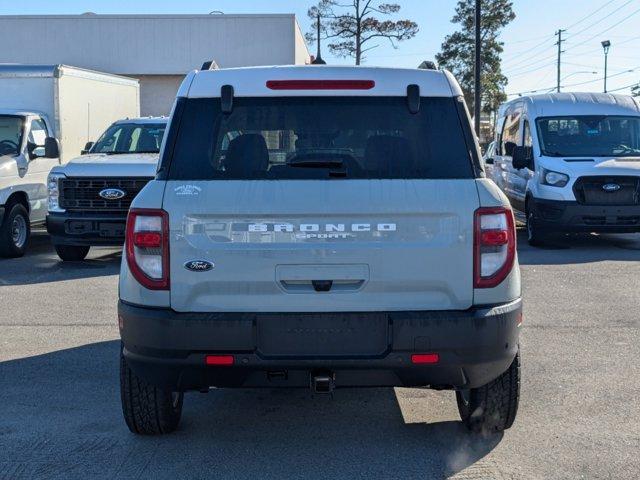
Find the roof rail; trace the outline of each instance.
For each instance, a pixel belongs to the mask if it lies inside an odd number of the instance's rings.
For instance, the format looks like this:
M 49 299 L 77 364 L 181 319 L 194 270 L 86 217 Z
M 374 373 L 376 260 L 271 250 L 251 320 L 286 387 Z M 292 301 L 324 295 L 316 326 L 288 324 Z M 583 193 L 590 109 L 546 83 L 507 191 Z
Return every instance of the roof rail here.
M 434 61 L 424 60 L 418 67 L 418 69 L 432 70 L 436 70 L 438 69 Z
M 207 61 L 202 64 L 201 70 L 217 70 L 220 68 L 214 60 L 209 60 L 211 61 Z

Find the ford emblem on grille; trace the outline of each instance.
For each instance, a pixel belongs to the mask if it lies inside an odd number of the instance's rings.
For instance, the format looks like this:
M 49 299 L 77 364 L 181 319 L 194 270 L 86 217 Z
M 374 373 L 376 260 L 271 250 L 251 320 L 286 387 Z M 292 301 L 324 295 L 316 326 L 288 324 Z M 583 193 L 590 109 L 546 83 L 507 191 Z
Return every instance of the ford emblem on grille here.
M 210 262 L 203 260 L 194 260 L 185 262 L 184 267 L 188 270 L 196 272 L 202 272 L 211 270 L 214 266 L 214 264 Z
M 603 185 L 602 186 L 602 190 L 604 190 L 606 192 L 613 192 L 617 191 L 621 189 L 621 187 L 619 184 L 613 183 L 608 183 Z
M 126 192 L 122 190 L 114 188 L 106 188 L 108 189 L 104 189 L 99 192 L 99 196 L 107 200 L 118 200 L 122 198 L 126 195 Z

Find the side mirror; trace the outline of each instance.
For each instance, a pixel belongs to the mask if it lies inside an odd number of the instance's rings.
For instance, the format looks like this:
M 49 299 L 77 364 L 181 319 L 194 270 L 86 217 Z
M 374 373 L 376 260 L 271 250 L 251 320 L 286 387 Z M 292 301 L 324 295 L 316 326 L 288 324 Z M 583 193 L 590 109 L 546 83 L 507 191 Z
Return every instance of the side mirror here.
M 489 165 L 493 165 L 494 163 L 494 158 L 492 157 L 487 157 L 489 158 L 485 158 L 485 164 Z
M 90 141 L 86 143 L 84 147 L 81 151 L 81 155 L 85 155 L 86 154 L 90 151 L 94 144 L 94 142 Z
M 60 152 L 58 140 L 52 137 L 48 137 L 45 139 L 45 143 L 44 147 L 45 151 L 44 157 L 53 159 L 59 158 Z
M 513 151 L 516 146 L 517 146 L 516 143 L 512 142 L 508 141 L 510 142 L 506 142 L 504 146 L 505 154 L 507 156 L 513 156 Z
M 512 164 L 515 169 L 520 170 L 526 168 L 533 170 L 533 151 L 532 147 L 528 146 L 517 146 L 513 148 L 512 159 Z

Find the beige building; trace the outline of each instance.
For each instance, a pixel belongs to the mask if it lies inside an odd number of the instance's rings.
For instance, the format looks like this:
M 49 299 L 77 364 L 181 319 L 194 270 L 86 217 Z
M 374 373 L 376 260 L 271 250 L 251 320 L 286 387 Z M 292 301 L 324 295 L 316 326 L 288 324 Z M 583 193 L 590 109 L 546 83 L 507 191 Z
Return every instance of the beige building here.
M 222 68 L 245 66 L 309 64 L 310 55 L 295 15 L 290 14 L 221 15 L 110 15 L 85 14 L 81 15 L 0 16 L 0 63 L 47 64 L 64 64 L 134 77 L 140 80 L 141 115 L 168 115 L 177 89 L 186 72 L 200 67 L 205 61 L 214 60 Z

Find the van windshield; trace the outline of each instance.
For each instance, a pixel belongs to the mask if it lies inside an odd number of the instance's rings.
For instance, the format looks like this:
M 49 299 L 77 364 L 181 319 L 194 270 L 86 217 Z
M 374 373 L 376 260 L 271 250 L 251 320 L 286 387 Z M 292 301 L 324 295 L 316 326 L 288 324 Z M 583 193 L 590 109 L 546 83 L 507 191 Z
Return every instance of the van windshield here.
M 167 179 L 188 180 L 231 179 L 239 180 L 272 179 L 342 179 L 473 178 L 472 154 L 465 141 L 464 122 L 460 121 L 455 98 L 422 98 L 419 114 L 410 114 L 405 97 L 300 97 L 234 98 L 233 112 L 229 114 L 222 113 L 220 99 L 208 98 L 182 99 L 185 103 L 180 120 L 174 117 L 172 124 L 179 125 L 171 158 L 163 159 L 163 169 L 170 163 Z
M 613 157 L 636 156 L 640 155 L 640 117 L 622 116 L 578 116 L 544 117 L 537 120 L 537 127 L 542 155 L 556 157 L 576 157 L 580 156 Z
M 23 128 L 24 118 L 16 115 L 0 115 L 0 156 L 9 155 L 18 155 L 20 151 L 20 146 L 22 142 Z
M 127 123 L 119 123 L 109 127 L 91 149 L 91 153 L 121 154 L 138 153 L 158 153 L 159 151 L 166 126 L 164 123 L 153 124 Z

